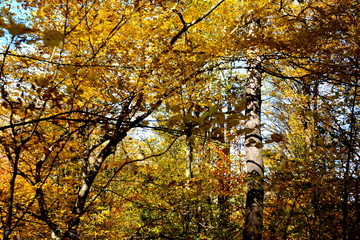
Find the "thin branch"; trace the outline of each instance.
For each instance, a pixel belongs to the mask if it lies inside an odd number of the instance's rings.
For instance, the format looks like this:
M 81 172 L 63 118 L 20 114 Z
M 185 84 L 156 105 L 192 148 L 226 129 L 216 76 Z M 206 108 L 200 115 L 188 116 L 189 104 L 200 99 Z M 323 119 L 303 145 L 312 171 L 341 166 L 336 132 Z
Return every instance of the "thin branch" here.
M 178 15 L 183 25 L 183 28 L 171 39 L 170 44 L 171 45 L 173 45 L 182 35 L 183 34 L 191 27 L 205 19 L 208 16 L 217 8 L 221 5 L 220 4 L 224 2 L 226 0 L 221 0 L 219 1 L 205 13 L 202 16 L 190 23 L 186 23 L 181 13 L 177 12 Z
M 99 67 L 110 68 L 129 69 L 143 69 L 139 67 L 129 66 L 119 66 L 113 65 L 93 64 L 80 64 L 64 63 L 60 63 L 56 61 L 53 61 L 26 55 L 16 54 L 12 53 L 0 52 L 0 55 L 17 57 L 22 58 L 24 58 L 36 61 L 52 64 L 60 66 L 64 66 L 83 67 Z
M 198 23 L 208 16 L 209 15 L 225 1 L 226 0 L 220 0 L 202 16 L 192 22 L 189 27 L 190 27 Z
M 81 113 L 94 116 L 105 119 L 106 120 L 114 120 L 101 115 L 89 112 L 76 110 L 72 110 L 72 111 L 65 112 L 53 115 L 48 117 L 35 119 L 33 120 L 16 123 L 12 123 L 12 124 L 1 127 L 0 126 L 0 131 L 3 130 L 10 128 L 27 125 L 28 124 L 32 124 L 45 121 L 52 120 L 59 120 L 76 121 L 87 122 L 91 122 L 91 120 L 72 119 L 68 118 L 61 118 L 61 116 L 65 115 L 69 115 L 73 113 Z M 95 122 L 97 121 L 92 120 Z
M 177 136 L 164 151 L 157 154 L 154 154 L 150 156 L 145 157 L 140 159 L 136 159 L 131 161 L 128 161 L 124 163 L 113 172 L 113 174 L 103 187 L 101 189 L 93 198 L 89 203 L 87 207 L 84 209 L 84 213 L 85 212 L 91 207 L 94 202 L 106 189 L 114 179 L 121 170 L 127 165 L 132 163 L 144 161 L 151 158 L 156 157 L 162 156 L 164 154 L 168 152 L 180 136 Z
M 2 64 L 1 62 L 0 75 L 0 79 L 1 79 L 3 74 L 6 60 L 6 56 L 11 55 L 9 54 L 11 45 L 13 42 L 15 38 L 15 36 L 12 36 L 12 37 L 9 44 L 8 45 L 4 53 L 2 53 L 3 57 Z M 5 80 L 2 81 L 5 82 Z

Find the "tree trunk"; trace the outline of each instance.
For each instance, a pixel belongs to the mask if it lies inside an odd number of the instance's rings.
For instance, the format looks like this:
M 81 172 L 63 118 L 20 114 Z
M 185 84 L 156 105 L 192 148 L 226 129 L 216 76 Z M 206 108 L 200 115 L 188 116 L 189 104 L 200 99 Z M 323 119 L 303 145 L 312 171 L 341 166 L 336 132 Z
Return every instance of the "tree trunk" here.
M 245 128 L 251 130 L 245 137 L 246 162 L 247 174 L 248 175 L 246 203 L 245 218 L 245 226 L 243 234 L 244 240 L 258 240 L 262 239 L 262 226 L 263 204 L 264 195 L 263 184 L 264 168 L 261 153 L 262 140 L 260 128 L 261 120 L 261 86 L 260 57 L 253 57 L 248 60 L 248 75 L 245 88 L 246 106 L 246 119 Z
M 189 178 L 193 178 L 193 171 L 192 167 L 193 163 L 193 144 L 191 138 L 192 135 L 191 128 L 190 126 L 186 134 L 186 178 L 189 179 Z
M 229 232 L 230 220 L 230 206 L 229 202 L 230 198 L 229 199 L 230 183 L 231 164 L 230 147 L 230 141 L 228 140 L 228 136 L 230 131 L 230 127 L 225 123 L 220 125 L 223 130 L 220 139 L 221 144 L 222 142 L 223 147 L 222 151 L 224 155 L 220 161 L 224 161 L 223 165 L 224 169 L 222 169 L 223 175 L 220 179 L 220 187 L 221 191 L 218 197 L 219 215 L 219 233 L 222 233 L 221 237 L 226 237 Z M 225 107 L 227 112 L 231 112 L 232 108 L 231 97 L 231 90 L 227 90 L 225 95 L 226 103 Z M 227 82 L 227 86 L 231 83 Z M 225 115 L 226 120 L 227 116 Z
M 10 184 L 10 192 L 8 200 L 7 214 L 5 223 L 3 227 L 4 227 L 4 235 L 3 240 L 7 240 L 10 239 L 10 236 L 14 229 L 13 222 L 14 211 L 13 213 L 14 203 L 15 191 L 16 179 L 18 174 L 18 170 L 20 153 L 21 149 L 16 147 L 15 150 L 15 156 L 13 160 L 10 154 L 8 154 L 8 159 L 14 161 L 13 168 L 13 172 L 10 181 L 9 186 Z
M 61 237 L 60 239 L 59 234 L 53 231 L 51 233 L 51 239 L 54 240 L 61 240 Z

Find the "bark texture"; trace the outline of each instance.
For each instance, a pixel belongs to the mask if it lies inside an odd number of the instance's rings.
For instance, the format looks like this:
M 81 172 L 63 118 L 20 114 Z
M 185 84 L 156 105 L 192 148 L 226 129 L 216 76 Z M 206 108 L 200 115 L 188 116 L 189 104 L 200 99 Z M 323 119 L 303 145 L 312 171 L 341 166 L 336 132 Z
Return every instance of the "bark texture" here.
M 192 168 L 193 162 L 193 144 L 191 138 L 192 135 L 191 128 L 190 126 L 186 134 L 186 178 L 193 178 L 193 166 Z
M 247 174 L 248 175 L 245 218 L 245 225 L 243 237 L 244 240 L 258 240 L 262 239 L 262 226 L 263 204 L 264 193 L 263 186 L 263 181 L 264 171 L 263 162 L 261 155 L 262 140 L 260 127 L 261 121 L 261 82 L 262 78 L 260 69 L 261 57 L 254 57 L 248 60 L 248 75 L 245 88 L 246 106 L 246 114 L 247 118 L 245 126 L 247 129 L 251 130 L 245 137 L 246 162 Z

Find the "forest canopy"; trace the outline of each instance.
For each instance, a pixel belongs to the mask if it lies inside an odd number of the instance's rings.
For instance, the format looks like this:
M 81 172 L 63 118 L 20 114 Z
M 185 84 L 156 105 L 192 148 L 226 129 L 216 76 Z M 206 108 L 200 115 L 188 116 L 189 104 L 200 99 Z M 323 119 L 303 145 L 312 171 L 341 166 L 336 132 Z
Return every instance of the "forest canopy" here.
M 360 239 L 359 168 L 360 4 L 354 0 L 73 0 L 2 0 L 0 6 L 0 232 L 2 240 L 17 239 L 242 239 L 246 240 L 275 239 Z

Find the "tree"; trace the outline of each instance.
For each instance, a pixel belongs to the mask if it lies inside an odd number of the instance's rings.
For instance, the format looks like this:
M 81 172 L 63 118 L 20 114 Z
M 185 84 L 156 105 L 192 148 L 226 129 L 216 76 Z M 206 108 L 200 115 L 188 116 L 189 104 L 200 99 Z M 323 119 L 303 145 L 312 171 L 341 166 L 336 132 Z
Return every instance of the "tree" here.
M 0 32 L 1 39 L 0 92 L 0 150 L 1 174 L 0 219 L 3 239 L 9 239 L 16 235 L 23 238 L 75 239 L 97 237 L 158 237 L 195 238 L 238 237 L 243 230 L 245 239 L 299 238 L 305 236 L 311 239 L 334 238 L 355 239 L 359 228 L 358 150 L 359 26 L 359 4 L 352 0 L 300 1 L 237 1 L 233 0 L 189 1 L 136 0 L 132 1 L 25 1 L 1 1 Z M 241 145 L 238 134 L 244 134 L 247 159 L 247 201 L 243 207 L 243 187 L 242 162 L 233 162 L 233 152 L 242 157 L 235 144 Z M 231 91 L 244 84 L 241 78 L 227 86 L 229 69 L 247 69 L 244 93 Z M 259 151 L 265 147 L 265 166 Z M 264 116 L 271 116 L 271 121 L 259 121 Z M 261 85 L 267 97 L 261 97 Z M 125 226 L 120 230 L 109 226 Z M 265 139 L 262 143 L 261 128 Z
M 81 219 L 101 195 L 102 187 L 96 187 L 97 176 L 104 170 L 106 161 L 116 153 L 117 146 L 125 139 L 132 129 L 143 126 L 143 122 L 167 99 L 174 95 L 181 85 L 198 80 L 201 74 L 217 66 L 211 62 L 222 48 L 209 48 L 199 43 L 202 35 L 210 35 L 218 30 L 214 27 L 197 35 L 193 29 L 218 8 L 223 1 L 196 6 L 186 3 L 154 1 L 136 1 L 127 5 L 116 1 L 73 3 L 62 4 L 56 1 L 35 3 L 28 1 L 21 6 L 28 11 L 35 11 L 20 23 L 5 6 L 2 11 L 10 17 L 1 19 L 1 25 L 9 42 L 2 53 L 3 59 L 1 67 L 2 88 L 3 136 L 1 143 L 12 171 L 6 206 L 4 225 L 4 239 L 8 239 L 22 221 L 43 222 L 51 232 L 53 239 L 78 239 Z M 17 196 L 18 187 L 23 183 L 28 189 L 23 197 Z M 130 163 L 141 159 L 124 159 L 117 172 Z M 58 193 L 68 196 L 68 201 L 58 204 Z M 220 39 L 215 37 L 209 44 L 216 46 Z M 183 39 L 186 31 L 188 38 Z M 192 14 L 184 16 L 186 11 Z
M 343 177 L 349 173 L 355 174 L 358 164 L 358 157 L 348 157 L 356 143 L 349 140 L 353 138 L 354 123 L 358 121 L 353 111 L 356 102 L 356 89 L 358 88 L 357 59 L 358 42 L 354 38 L 354 32 L 357 27 L 354 23 L 358 17 L 352 14 L 358 11 L 358 5 L 351 1 L 345 1 L 309 2 L 305 1 L 300 4 L 293 5 L 282 4 L 279 13 L 286 12 L 283 18 L 273 18 L 269 20 L 275 28 L 267 28 L 262 33 L 267 38 L 264 42 L 273 53 L 266 56 L 261 68 L 265 73 L 270 74 L 275 81 L 276 96 L 281 98 L 275 112 L 277 125 L 284 127 L 275 131 L 282 131 L 286 133 L 287 144 L 278 149 L 277 159 L 274 166 L 279 167 L 277 172 L 274 168 L 270 174 L 273 178 L 269 183 L 276 183 L 287 187 L 277 193 L 279 199 L 287 195 L 289 206 L 279 211 L 285 211 L 284 216 L 288 216 L 288 220 L 280 220 L 288 224 L 298 224 L 296 229 L 304 232 L 284 232 L 283 237 L 306 235 L 309 239 L 320 239 L 330 237 L 348 239 L 354 236 L 359 221 L 349 216 L 359 211 L 353 205 L 357 200 L 358 190 L 354 188 L 348 189 L 357 181 L 357 177 Z M 348 192 L 352 192 L 354 203 L 348 199 Z M 295 229 L 289 225 L 281 229 Z M 354 183 L 346 185 L 349 178 Z M 294 187 L 293 196 L 290 191 L 292 185 Z M 340 142 L 347 141 L 347 147 Z M 294 25 L 287 25 L 290 20 Z M 312 179 L 307 184 L 305 179 Z M 347 214 L 350 207 L 352 214 Z M 279 140 L 285 138 L 279 136 Z M 294 193 L 297 199 L 293 199 Z M 337 196 L 332 198 L 328 195 Z M 326 221 L 332 219 L 331 223 Z M 343 134 L 333 134 L 338 132 Z
M 261 61 L 258 56 L 248 60 L 248 68 L 250 69 L 248 75 L 245 88 L 246 96 L 246 118 L 245 128 L 250 130 L 245 136 L 246 163 L 248 178 L 248 188 L 247 193 L 245 222 L 244 239 L 262 239 L 261 235 L 262 229 L 262 213 L 264 193 L 263 186 L 264 166 L 260 150 L 262 147 L 262 138 L 260 129 L 261 125 L 261 82 L 262 78 L 260 70 Z

